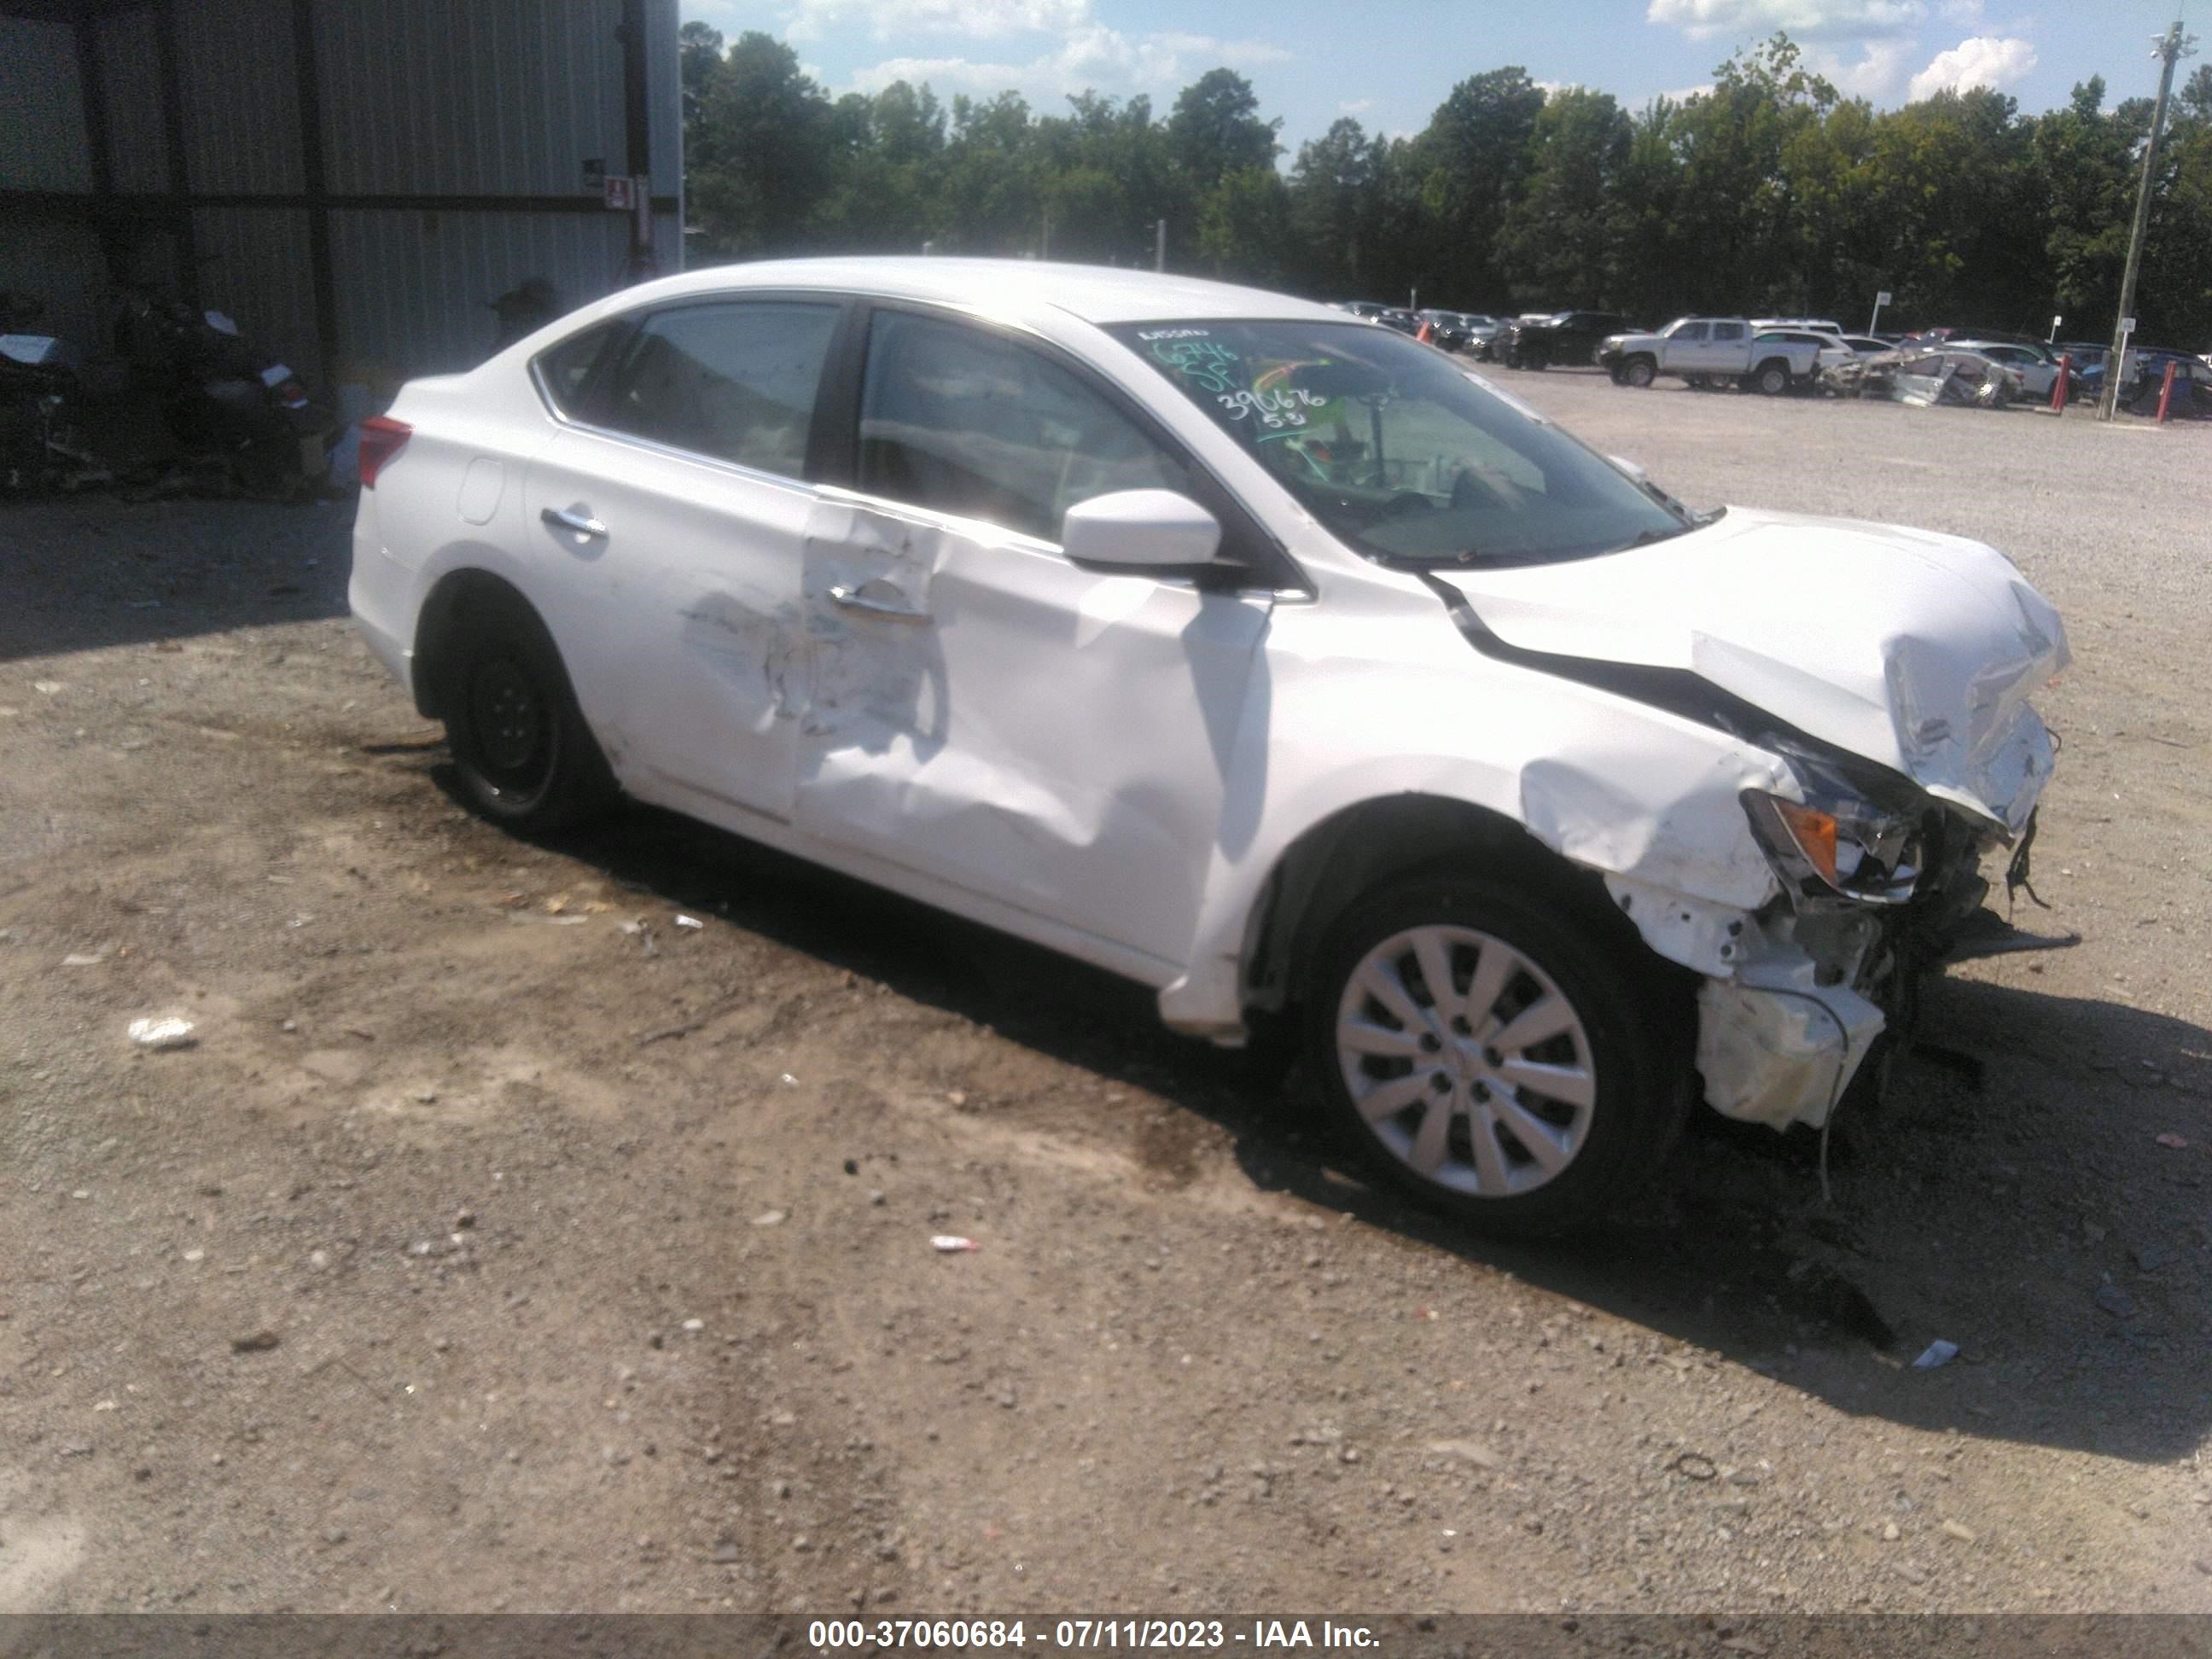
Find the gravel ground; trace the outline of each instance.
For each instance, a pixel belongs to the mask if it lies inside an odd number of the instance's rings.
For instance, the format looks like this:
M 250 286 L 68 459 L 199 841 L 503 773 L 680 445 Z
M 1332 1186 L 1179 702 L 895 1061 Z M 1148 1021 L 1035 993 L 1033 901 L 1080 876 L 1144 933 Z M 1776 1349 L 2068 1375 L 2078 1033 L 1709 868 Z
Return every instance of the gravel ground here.
M 1159 1032 L 1141 990 L 660 814 L 545 847 L 501 836 L 453 802 L 440 739 L 367 658 L 343 621 L 346 509 L 51 503 L 0 515 L 0 1609 L 1033 1610 L 2212 1610 L 2212 988 L 2203 969 L 2209 704 L 2203 498 L 2212 431 L 1613 386 L 1591 374 L 1498 374 L 1503 383 L 1690 500 L 1810 508 L 1960 530 L 2006 547 L 2067 613 L 2078 661 L 2042 701 L 2066 744 L 2038 848 L 2038 889 L 2078 949 L 1973 965 L 1931 995 L 1929 1030 L 1951 1052 L 1905 1060 L 1882 1111 L 1838 1130 L 1827 1203 L 1808 1141 L 1708 1123 L 1687 1138 L 1645 1203 L 1601 1235 L 1543 1251 L 1476 1243 L 1358 1187 L 1313 1131 L 1301 1086 Z M 196 1021 L 196 1048 L 142 1053 L 125 1026 L 171 1011 Z M 1937 1337 L 1962 1350 L 1939 1370 L 1910 1364 Z

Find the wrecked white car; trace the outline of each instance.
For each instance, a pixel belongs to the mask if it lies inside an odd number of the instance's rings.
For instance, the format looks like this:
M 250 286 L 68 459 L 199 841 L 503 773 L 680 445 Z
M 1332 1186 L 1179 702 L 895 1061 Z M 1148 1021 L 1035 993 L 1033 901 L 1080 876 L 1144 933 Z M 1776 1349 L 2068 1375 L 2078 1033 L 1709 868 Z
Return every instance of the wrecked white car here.
M 1984 894 L 1984 857 L 2027 844 L 2054 746 L 2027 697 L 2066 660 L 2059 617 L 1999 553 L 1946 535 L 1746 510 L 1697 515 L 1434 351 L 1322 306 L 1200 281 L 1097 269 L 931 258 L 766 264 L 705 270 L 623 291 L 459 375 L 413 382 L 364 435 L 350 600 L 364 637 L 448 733 L 460 782 L 486 815 L 525 833 L 554 830 L 626 793 L 1010 931 L 1153 986 L 1170 1026 L 1233 1045 L 1262 1027 L 1295 1030 L 1349 1139 L 1385 1175 L 1487 1228 L 1537 1233 L 1602 1213 L 1654 1168 L 1692 1101 L 1777 1127 L 1822 1123 Z

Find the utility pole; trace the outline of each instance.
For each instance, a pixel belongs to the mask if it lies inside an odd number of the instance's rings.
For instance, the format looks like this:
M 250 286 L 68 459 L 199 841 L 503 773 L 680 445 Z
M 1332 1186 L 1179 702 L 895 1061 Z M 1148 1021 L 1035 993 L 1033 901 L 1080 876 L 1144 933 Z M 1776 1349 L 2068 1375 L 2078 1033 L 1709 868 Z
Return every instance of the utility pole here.
M 1164 272 L 1165 268 L 1166 240 L 1167 236 L 1167 220 L 1164 216 L 1156 222 L 1155 271 Z
M 2111 356 L 2108 360 L 2098 411 L 2099 420 L 2110 421 L 2115 415 L 2130 332 L 2142 245 L 2146 236 L 2155 160 L 2176 64 L 2180 57 L 2194 55 L 2194 37 L 2185 38 L 2179 18 L 2166 34 L 2154 40 L 2154 55 L 2162 59 L 2162 71 L 2147 145 L 2115 325 Z

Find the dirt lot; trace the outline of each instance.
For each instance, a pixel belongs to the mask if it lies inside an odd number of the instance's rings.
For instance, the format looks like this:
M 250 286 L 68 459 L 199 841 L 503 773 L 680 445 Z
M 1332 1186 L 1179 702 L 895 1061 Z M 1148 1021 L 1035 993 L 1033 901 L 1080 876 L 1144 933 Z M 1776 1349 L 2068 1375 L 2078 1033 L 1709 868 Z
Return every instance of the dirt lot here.
M 1590 374 L 1500 374 L 1510 386 L 1686 496 L 1919 521 L 2004 545 L 2066 612 L 2079 661 L 2043 703 L 2066 744 L 2038 851 L 2039 924 L 2080 930 L 2079 949 L 1975 965 L 1934 994 L 1929 1030 L 1957 1053 L 1905 1063 L 1885 1113 L 1839 1131 L 1826 1205 L 1809 1144 L 1713 1126 L 1688 1136 L 1644 1207 L 1573 1248 L 1506 1250 L 1459 1237 L 1343 1177 L 1290 1085 L 1158 1031 L 1141 990 L 661 815 L 543 848 L 486 829 L 448 799 L 441 743 L 353 641 L 343 616 L 349 509 L 46 504 L 0 516 L 0 1610 L 446 1608 L 935 1610 L 2212 1608 L 2212 1109 L 2204 763 L 2212 744 L 2204 489 L 2212 432 L 1613 387 Z M 173 1011 L 198 1022 L 196 1048 L 140 1053 L 125 1025 Z M 1938 1370 L 1910 1364 L 1937 1337 L 1963 1351 Z

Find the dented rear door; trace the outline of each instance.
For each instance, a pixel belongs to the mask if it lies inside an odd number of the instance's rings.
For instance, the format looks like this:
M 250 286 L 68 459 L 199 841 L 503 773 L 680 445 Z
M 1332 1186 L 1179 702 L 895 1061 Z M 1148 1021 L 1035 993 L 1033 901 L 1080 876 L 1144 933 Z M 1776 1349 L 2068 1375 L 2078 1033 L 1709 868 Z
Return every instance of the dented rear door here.
M 720 819 L 729 805 L 782 821 L 791 817 L 799 685 L 801 546 L 817 499 L 804 475 L 817 391 L 842 308 L 835 303 L 776 300 L 696 302 L 672 307 L 645 319 L 589 422 L 566 426 L 531 467 L 526 506 L 538 556 L 572 589 L 577 626 L 560 641 L 587 718 L 631 793 Z

